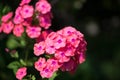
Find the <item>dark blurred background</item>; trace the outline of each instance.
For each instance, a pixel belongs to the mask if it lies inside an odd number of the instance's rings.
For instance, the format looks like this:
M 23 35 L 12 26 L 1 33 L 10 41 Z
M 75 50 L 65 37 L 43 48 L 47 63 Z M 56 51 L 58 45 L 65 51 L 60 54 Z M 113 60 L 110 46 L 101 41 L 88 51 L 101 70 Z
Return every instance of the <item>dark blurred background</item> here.
M 79 66 L 75 74 L 73 75 L 71 75 L 67 73 L 66 72 L 59 75 L 55 80 L 120 80 L 120 0 L 49 0 L 49 1 L 52 5 L 52 10 L 54 18 L 53 17 L 52 26 L 51 28 L 54 30 L 57 30 L 69 25 L 73 26 L 80 31 L 85 35 L 85 38 L 88 44 L 87 47 L 86 57 L 86 61 L 83 64 L 79 65 Z M 0 80 L 12 80 L 13 74 L 12 76 L 12 71 L 6 68 L 6 65 L 9 64 L 10 60 L 9 56 L 2 54 L 0 54 Z M 20 1 L 21 0 L 0 0 L 0 17 L 8 11 L 14 11 L 17 7 Z M 3 46 L 5 42 L 4 42 L 3 38 L 0 37 L 0 48 L 1 52 L 3 48 L 1 47 Z M 33 0 L 33 2 L 36 1 L 38 0 Z M 6 77 L 7 75 L 8 79 Z

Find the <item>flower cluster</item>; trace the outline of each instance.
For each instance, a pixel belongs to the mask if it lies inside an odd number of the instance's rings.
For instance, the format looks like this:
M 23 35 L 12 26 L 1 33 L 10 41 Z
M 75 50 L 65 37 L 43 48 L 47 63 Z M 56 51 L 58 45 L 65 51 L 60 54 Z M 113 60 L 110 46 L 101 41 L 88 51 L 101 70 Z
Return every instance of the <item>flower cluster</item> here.
M 48 30 L 51 25 L 52 14 L 51 13 L 51 7 L 50 3 L 46 0 L 38 0 L 35 5 L 35 6 L 30 5 L 31 0 L 21 0 L 21 1 L 18 7 L 15 11 L 15 13 L 11 12 L 10 12 L 2 17 L 1 20 L 2 23 L 0 25 L 0 33 L 3 32 L 7 34 L 13 33 L 16 37 L 21 37 L 24 32 L 26 33 L 29 38 L 35 38 L 36 42 L 33 47 L 34 55 L 38 57 L 39 57 L 39 59 L 33 63 L 35 68 L 40 74 L 41 77 L 44 78 L 51 78 L 55 72 L 59 71 L 57 70 L 65 71 L 74 72 L 79 64 L 83 63 L 85 61 L 85 57 L 86 47 L 87 44 L 84 38 L 84 35 L 71 26 L 67 26 L 64 28 L 55 32 L 51 30 Z M 22 80 L 27 74 L 27 62 L 26 64 L 17 70 L 16 74 L 16 78 L 20 80 Z
M 67 26 L 69 27 L 66 27 L 56 32 L 49 32 L 47 31 L 40 35 L 42 36 L 39 38 L 40 40 L 40 42 L 37 42 L 34 46 L 34 53 L 36 56 L 40 56 L 40 57 L 37 62 L 36 60 L 35 64 L 35 68 L 39 71 L 40 71 L 40 75 L 44 78 L 50 78 L 53 74 L 55 72 L 59 69 L 61 69 L 63 71 L 68 71 L 73 72 L 76 68 L 79 63 L 81 64 L 82 63 L 85 61 L 86 42 L 84 39 L 84 35 L 71 26 Z M 41 57 L 41 55 L 43 55 L 46 57 Z M 44 39 L 40 39 L 40 38 L 42 38 Z M 42 37 L 43 36 L 45 37 Z
M 27 72 L 27 68 L 26 67 L 22 67 L 18 69 L 16 73 L 16 78 L 20 80 L 22 80 L 23 77 L 26 76 Z
M 35 4 L 35 8 L 31 5 L 28 4 L 32 1 L 30 0 L 22 0 L 15 12 L 15 14 L 13 17 L 13 12 L 10 12 L 2 17 L 1 19 L 2 23 L 0 27 L 0 32 L 2 32 L 2 31 L 7 34 L 11 33 L 12 31 L 14 35 L 18 37 L 19 37 L 23 34 L 24 30 L 26 31 L 27 35 L 31 38 L 36 38 L 40 36 L 41 32 L 41 28 L 48 29 L 51 25 L 51 20 L 52 16 L 51 11 L 51 7 L 50 3 L 47 2 L 47 0 L 40 0 Z

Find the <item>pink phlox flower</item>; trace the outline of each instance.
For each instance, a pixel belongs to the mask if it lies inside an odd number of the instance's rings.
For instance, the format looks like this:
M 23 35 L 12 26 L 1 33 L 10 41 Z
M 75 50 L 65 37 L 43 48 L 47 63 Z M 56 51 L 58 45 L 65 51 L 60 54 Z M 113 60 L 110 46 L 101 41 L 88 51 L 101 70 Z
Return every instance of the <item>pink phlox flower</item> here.
M 51 5 L 45 0 L 40 0 L 36 3 L 35 8 L 35 9 L 43 14 L 45 14 L 49 12 L 50 12 L 51 8 Z
M 16 14 L 13 19 L 14 24 L 21 24 L 24 20 L 20 14 Z
M 26 76 L 27 72 L 27 68 L 26 67 L 22 67 L 18 69 L 16 73 L 16 78 L 20 80 L 22 80 L 22 78 Z
M 66 43 L 66 38 L 65 38 L 61 35 L 57 34 L 57 36 L 54 40 L 54 45 L 56 49 L 58 49 L 62 47 L 65 47 Z
M 21 10 L 20 13 L 23 18 L 27 18 L 32 17 L 34 10 L 33 6 L 28 5 L 24 5 Z
M 52 69 L 53 72 L 57 71 L 60 67 L 61 65 L 57 62 L 59 61 L 53 58 L 50 59 L 48 59 L 47 62 L 47 68 L 48 66 L 51 70 Z
M 62 29 L 60 30 L 59 30 L 56 32 L 57 34 L 64 35 L 63 33 L 63 29 Z
M 64 46 L 65 51 L 65 55 L 68 56 L 74 56 L 75 54 L 75 49 L 76 51 L 75 47 L 71 46 L 73 45 L 67 44 L 65 48 Z
M 79 39 L 84 38 L 84 36 L 81 32 L 77 31 L 75 33 L 78 37 Z
M 13 34 L 18 37 L 20 37 L 24 31 L 23 25 L 22 24 L 18 24 L 17 26 L 16 24 L 13 30 Z
M 79 51 L 79 54 L 76 54 L 74 58 L 75 58 L 77 63 L 79 64 L 83 64 L 81 63 L 85 62 L 86 56 L 85 58 L 85 53 L 81 53 L 83 52 L 80 53 Z
M 46 52 L 49 54 L 54 54 L 56 50 L 54 44 L 54 40 L 57 36 L 58 35 L 54 32 L 51 32 L 47 37 L 45 41 L 46 47 Z
M 38 26 L 39 27 L 35 26 L 36 27 L 32 26 L 34 27 L 27 27 L 26 31 L 28 36 L 31 38 L 36 38 L 40 36 L 41 32 L 41 28 Z
M 36 70 L 41 71 L 45 68 L 46 64 L 46 59 L 41 57 L 38 59 L 39 60 L 34 63 L 35 69 L 38 69 Z
M 48 14 L 41 14 L 39 17 L 40 26 L 44 28 L 44 29 L 48 29 L 51 25 L 51 17 L 50 13 L 46 13 Z
M 44 54 L 45 50 L 45 42 L 43 41 L 35 44 L 34 45 L 34 53 L 36 56 L 40 56 L 40 55 Z
M 18 7 L 15 12 L 15 15 L 13 19 L 14 24 L 21 24 L 24 20 L 22 16 L 21 17 L 20 12 L 22 8 L 23 7 Z
M 76 33 L 76 29 L 71 26 L 66 26 L 68 27 L 63 28 L 63 34 L 64 36 L 68 36 L 74 33 L 75 31 Z
M 45 41 L 45 43 L 46 47 L 45 47 L 47 54 L 54 54 L 56 50 L 54 44 L 53 40 L 52 40 L 49 38 L 48 37 Z
M 32 1 L 30 0 L 22 0 L 20 4 L 20 6 L 22 6 L 26 4 L 28 4 Z
M 67 37 L 67 42 L 74 46 L 74 47 L 78 47 L 78 46 L 80 42 L 80 40 L 79 40 L 77 35 L 73 34 L 71 34 L 71 35 Z
M 20 14 L 20 12 L 22 9 L 22 7 L 21 6 L 17 7 L 17 8 L 15 12 L 15 14 Z
M 42 78 L 51 78 L 53 76 L 54 70 L 53 72 L 51 68 L 50 70 L 50 68 L 46 66 L 41 72 L 40 70 L 40 74 Z
M 81 53 L 80 55 L 79 53 L 79 62 L 80 64 L 84 62 L 85 60 L 85 53 Z
M 7 34 L 9 34 L 12 30 L 14 27 L 14 23 L 13 25 L 12 21 L 7 22 L 9 23 L 2 23 L 2 25 L 1 25 L 3 29 L 3 32 Z
M 7 15 L 2 16 L 1 20 L 2 22 L 6 22 L 10 19 L 12 18 L 13 14 L 13 12 L 10 12 L 6 14 Z
M 54 56 L 55 56 L 56 59 L 61 63 L 68 62 L 70 59 L 70 57 L 65 55 L 66 51 L 65 53 L 65 50 L 61 49 L 63 50 L 57 50 Z
M 56 32 L 52 32 L 46 37 L 52 40 L 54 40 L 57 36 Z

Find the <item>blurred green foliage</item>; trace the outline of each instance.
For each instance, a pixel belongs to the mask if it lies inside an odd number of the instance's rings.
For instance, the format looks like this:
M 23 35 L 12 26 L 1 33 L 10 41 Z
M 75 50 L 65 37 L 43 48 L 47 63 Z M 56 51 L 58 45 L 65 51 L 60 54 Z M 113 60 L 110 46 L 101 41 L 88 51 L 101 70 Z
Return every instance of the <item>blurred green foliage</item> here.
M 119 77 L 120 71 L 120 22 L 120 1 L 118 0 L 49 0 L 52 5 L 53 16 L 54 16 L 52 23 L 53 25 L 50 27 L 54 30 L 57 30 L 62 28 L 68 25 L 70 25 L 74 26 L 84 34 L 88 44 L 86 56 L 86 62 L 80 65 L 79 66 L 75 74 L 73 75 L 69 74 L 66 72 L 61 74 L 54 79 L 57 80 L 120 80 L 120 75 Z M 2 33 L 1 35 L 0 33 L 0 80 L 16 80 L 12 71 L 13 70 L 8 69 L 7 67 L 10 62 L 14 61 L 14 58 L 11 58 L 10 53 L 9 55 L 6 51 L 5 53 L 5 48 L 8 47 L 11 49 L 18 47 L 18 43 L 20 48 L 21 44 L 24 49 L 27 43 L 26 43 L 23 38 L 16 40 L 16 38 L 12 36 L 6 36 L 8 35 Z M 19 5 L 20 0 L 0 0 L 0 17 L 10 11 L 14 11 L 17 7 L 18 3 Z M 21 54 L 19 55 L 22 56 L 24 55 L 21 53 L 25 52 L 20 50 L 22 49 L 18 49 Z M 31 55 L 32 53 L 32 47 L 31 49 Z M 9 64 L 9 68 L 13 68 L 10 66 Z M 34 76 L 33 75 L 33 80 L 34 80 Z

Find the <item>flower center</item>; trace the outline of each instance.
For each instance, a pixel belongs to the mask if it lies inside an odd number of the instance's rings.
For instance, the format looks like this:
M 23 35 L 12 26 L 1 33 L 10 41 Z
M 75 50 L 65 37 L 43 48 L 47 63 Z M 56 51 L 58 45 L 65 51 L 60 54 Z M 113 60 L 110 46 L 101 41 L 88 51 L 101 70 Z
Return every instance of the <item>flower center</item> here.
M 61 43 L 63 41 L 60 39 L 56 42 Z

